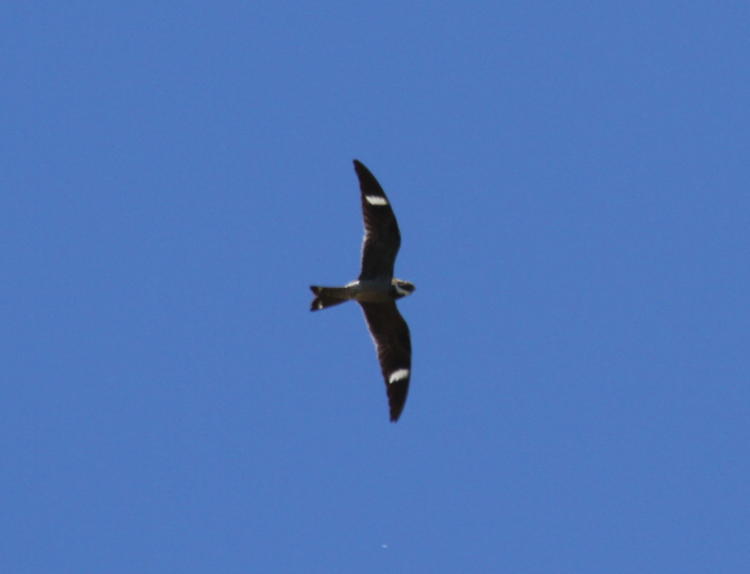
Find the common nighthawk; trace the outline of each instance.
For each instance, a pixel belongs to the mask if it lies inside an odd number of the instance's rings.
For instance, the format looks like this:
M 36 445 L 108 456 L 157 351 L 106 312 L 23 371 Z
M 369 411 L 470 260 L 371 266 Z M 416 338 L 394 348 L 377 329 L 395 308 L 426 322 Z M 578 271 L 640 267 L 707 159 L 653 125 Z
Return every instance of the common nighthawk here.
M 386 195 L 378 182 L 369 170 L 359 160 L 354 160 L 354 165 L 360 184 L 365 233 L 362 244 L 361 271 L 358 279 L 342 287 L 330 287 L 310 286 L 316 296 L 311 305 L 312 312 L 355 299 L 362 307 L 368 327 L 375 345 L 386 387 L 390 410 L 390 420 L 396 423 L 402 411 L 407 397 L 411 371 L 411 351 L 410 334 L 407 324 L 398 311 L 395 301 L 413 292 L 415 288 L 412 283 L 393 277 L 394 264 L 400 245 L 400 234 L 397 222 Z

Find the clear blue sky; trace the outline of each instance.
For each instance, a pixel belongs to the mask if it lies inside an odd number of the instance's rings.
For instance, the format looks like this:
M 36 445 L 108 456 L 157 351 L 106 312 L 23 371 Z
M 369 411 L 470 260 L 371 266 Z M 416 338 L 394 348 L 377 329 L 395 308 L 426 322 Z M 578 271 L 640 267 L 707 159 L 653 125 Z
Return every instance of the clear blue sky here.
M 750 563 L 750 363 L 747 338 L 750 331 L 750 8 L 746 2 L 218 2 L 5 2 L 0 10 L 0 210 L 2 382 L 0 386 L 0 571 L 10 574 L 113 573 L 475 573 L 745 573 Z M 411 327 L 414 354 L 411 394 L 399 424 L 389 423 L 383 382 L 360 311 L 354 303 L 311 314 L 308 285 L 345 283 L 358 275 L 362 223 L 353 160 L 367 163 L 389 193 L 404 236 L 396 274 L 417 284 L 417 292 L 399 305 Z

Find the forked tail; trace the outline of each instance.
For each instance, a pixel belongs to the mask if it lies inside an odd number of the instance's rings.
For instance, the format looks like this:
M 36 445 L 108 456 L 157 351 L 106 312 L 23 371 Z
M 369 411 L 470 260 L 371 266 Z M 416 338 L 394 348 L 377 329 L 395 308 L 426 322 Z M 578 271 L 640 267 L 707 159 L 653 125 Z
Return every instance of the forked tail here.
M 350 298 L 347 289 L 342 287 L 329 287 L 311 286 L 310 289 L 316 296 L 312 302 L 311 307 L 311 311 L 319 310 L 336 305 L 340 304 L 346 301 Z

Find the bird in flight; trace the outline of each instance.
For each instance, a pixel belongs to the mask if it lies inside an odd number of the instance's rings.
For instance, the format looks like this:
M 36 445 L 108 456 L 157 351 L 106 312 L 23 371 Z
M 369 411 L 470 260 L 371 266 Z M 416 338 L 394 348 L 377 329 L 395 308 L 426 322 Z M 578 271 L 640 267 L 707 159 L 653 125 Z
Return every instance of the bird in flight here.
M 365 232 L 362 245 L 360 278 L 341 287 L 310 286 L 315 296 L 311 306 L 312 312 L 343 303 L 348 300 L 356 300 L 362 308 L 374 343 L 385 382 L 389 405 L 391 422 L 396 422 L 401 414 L 407 397 L 411 371 L 411 345 L 409 327 L 397 309 L 396 300 L 412 293 L 416 289 L 412 283 L 393 277 L 395 260 L 401 243 L 399 227 L 387 196 L 374 176 L 360 161 L 354 159 L 354 167 L 359 180 Z

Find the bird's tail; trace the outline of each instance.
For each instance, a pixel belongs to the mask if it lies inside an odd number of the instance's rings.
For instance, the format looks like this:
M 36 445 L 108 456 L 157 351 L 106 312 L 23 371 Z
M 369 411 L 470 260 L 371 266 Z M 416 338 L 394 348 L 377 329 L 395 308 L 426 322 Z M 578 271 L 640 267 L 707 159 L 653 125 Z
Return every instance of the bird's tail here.
M 313 311 L 324 309 L 347 301 L 350 297 L 347 289 L 343 287 L 331 287 L 311 286 L 310 289 L 316 296 L 312 302 L 311 309 Z

